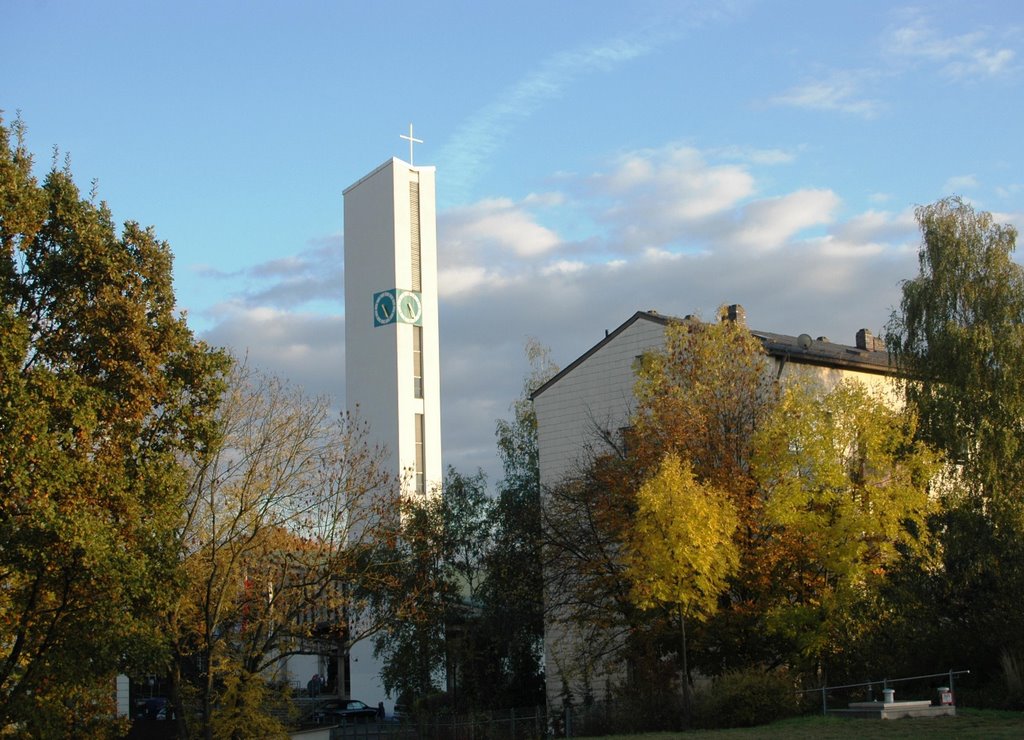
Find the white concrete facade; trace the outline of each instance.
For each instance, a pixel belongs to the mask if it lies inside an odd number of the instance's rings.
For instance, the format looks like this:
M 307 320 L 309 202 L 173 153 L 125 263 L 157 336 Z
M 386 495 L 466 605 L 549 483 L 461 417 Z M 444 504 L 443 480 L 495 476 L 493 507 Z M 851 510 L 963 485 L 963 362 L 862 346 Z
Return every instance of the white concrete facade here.
M 346 407 L 369 425 L 371 440 L 382 445 L 389 471 L 400 478 L 404 495 L 436 495 L 440 490 L 443 472 L 441 445 L 435 177 L 435 168 L 415 166 L 393 157 L 344 191 Z M 373 706 L 382 700 L 390 706 L 379 677 L 381 665 L 374 657 L 371 640 L 363 640 L 352 647 L 349 660 L 350 696 Z
M 412 166 L 394 157 L 344 191 L 346 407 L 369 423 L 371 435 L 386 447 L 391 470 L 404 477 L 405 493 L 416 493 L 417 452 L 417 419 L 422 416 L 423 478 L 419 487 L 426 494 L 438 491 L 442 480 L 440 405 L 438 300 L 436 259 L 435 168 Z M 414 373 L 414 333 L 418 325 L 404 320 L 400 306 L 394 306 L 396 316 L 389 324 L 375 321 L 375 309 L 388 310 L 374 296 L 394 290 L 399 303 L 406 292 L 416 294 L 420 303 L 422 390 L 417 392 Z M 419 259 L 414 258 L 417 240 Z
M 638 312 L 536 391 L 532 398 L 537 419 L 540 477 L 542 492 L 558 485 L 588 465 L 596 453 L 606 452 L 600 434 L 616 434 L 628 425 L 635 406 L 634 386 L 635 382 L 634 362 L 644 353 L 664 348 L 666 324 L 677 319 L 650 312 Z M 768 373 L 782 381 L 798 377 L 815 379 L 828 389 L 847 379 L 856 379 L 874 392 L 895 391 L 887 354 L 877 349 L 837 344 L 821 337 L 802 347 L 799 337 L 752 331 L 764 343 L 769 359 Z M 603 699 L 606 688 L 627 680 L 624 665 L 597 663 L 590 654 L 591 646 L 581 638 L 571 620 L 561 619 L 549 599 L 545 615 L 545 669 L 549 710 L 559 709 L 566 687 L 577 700 L 588 693 L 595 699 Z

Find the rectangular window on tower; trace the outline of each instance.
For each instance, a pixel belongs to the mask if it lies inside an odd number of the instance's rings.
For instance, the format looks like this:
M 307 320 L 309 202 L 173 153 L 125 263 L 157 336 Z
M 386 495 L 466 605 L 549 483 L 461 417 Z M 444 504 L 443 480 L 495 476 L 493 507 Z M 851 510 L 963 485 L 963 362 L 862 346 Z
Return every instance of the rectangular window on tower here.
M 410 218 L 411 271 L 411 291 L 421 291 L 421 250 L 420 227 L 420 202 L 419 183 L 415 181 L 410 181 L 409 186 Z
M 414 394 L 414 398 L 423 398 L 423 376 L 422 347 L 423 341 L 422 336 L 423 326 L 413 326 L 413 372 Z
M 415 414 L 415 489 L 418 494 L 426 494 L 425 479 L 424 431 L 424 414 Z

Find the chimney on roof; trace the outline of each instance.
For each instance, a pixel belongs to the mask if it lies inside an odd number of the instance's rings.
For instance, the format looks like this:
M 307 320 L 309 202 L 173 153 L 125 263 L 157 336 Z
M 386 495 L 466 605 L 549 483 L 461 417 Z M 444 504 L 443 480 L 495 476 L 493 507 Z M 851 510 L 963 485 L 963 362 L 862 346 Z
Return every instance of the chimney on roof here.
M 885 343 L 883 339 L 879 337 L 875 337 L 870 330 L 863 328 L 857 332 L 856 339 L 856 348 L 868 351 L 886 351 Z
M 720 319 L 723 321 L 732 321 L 744 326 L 746 325 L 746 315 L 745 310 L 741 304 L 730 304 L 721 311 Z

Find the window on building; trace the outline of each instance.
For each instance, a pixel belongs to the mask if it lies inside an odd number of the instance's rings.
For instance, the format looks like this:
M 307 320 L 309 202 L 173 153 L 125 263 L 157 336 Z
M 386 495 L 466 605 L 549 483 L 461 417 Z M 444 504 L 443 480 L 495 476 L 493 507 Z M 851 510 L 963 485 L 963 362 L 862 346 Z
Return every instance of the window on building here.
M 419 399 L 423 398 L 423 377 L 422 347 L 423 343 L 422 330 L 422 326 L 413 326 L 413 371 L 414 397 Z
M 415 489 L 418 494 L 426 494 L 425 479 L 425 463 L 424 440 L 425 433 L 424 414 L 416 414 L 415 419 Z

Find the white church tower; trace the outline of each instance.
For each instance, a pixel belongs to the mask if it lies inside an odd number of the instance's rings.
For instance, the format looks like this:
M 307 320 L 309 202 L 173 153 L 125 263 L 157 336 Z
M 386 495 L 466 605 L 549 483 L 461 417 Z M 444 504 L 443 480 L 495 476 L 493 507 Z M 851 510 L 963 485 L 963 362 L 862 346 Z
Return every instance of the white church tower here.
M 403 475 L 406 494 L 426 494 L 438 491 L 442 477 L 440 429 L 440 394 L 434 167 L 420 167 L 392 158 L 344 191 L 344 257 L 346 348 L 346 405 L 369 423 L 371 435 L 388 448 L 394 474 Z
M 384 446 L 392 474 L 400 477 L 405 495 L 439 494 L 442 481 L 435 203 L 435 167 L 415 166 L 393 157 L 344 191 L 344 249 L 346 406 L 368 424 L 371 440 Z M 373 658 L 371 641 L 365 640 L 353 647 L 350 658 L 350 695 L 373 706 L 386 698 L 379 680 L 380 664 Z M 410 125 L 410 162 L 412 157 L 412 129 Z

